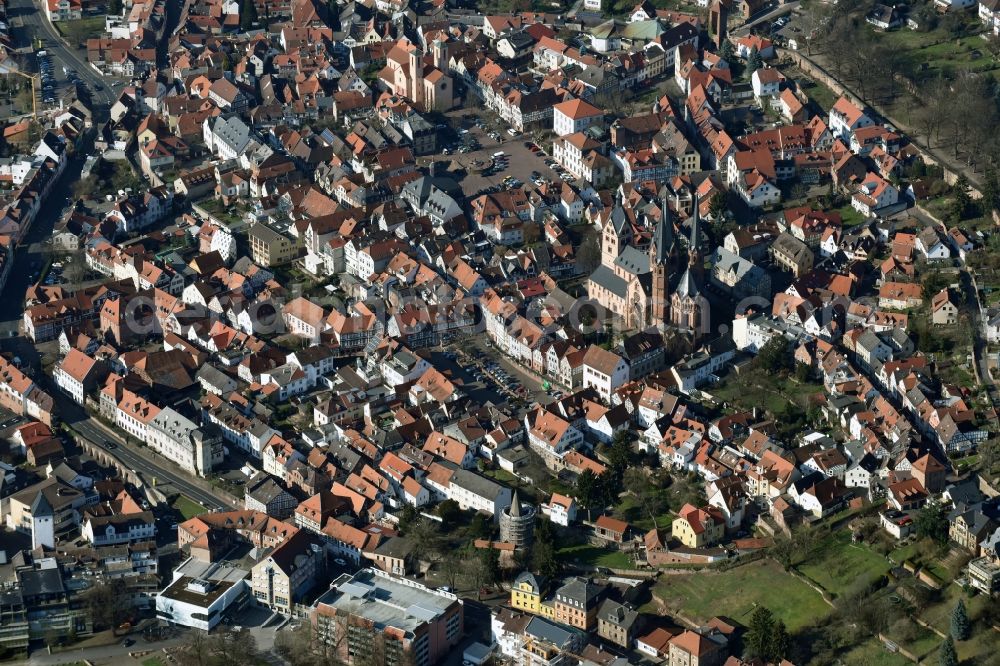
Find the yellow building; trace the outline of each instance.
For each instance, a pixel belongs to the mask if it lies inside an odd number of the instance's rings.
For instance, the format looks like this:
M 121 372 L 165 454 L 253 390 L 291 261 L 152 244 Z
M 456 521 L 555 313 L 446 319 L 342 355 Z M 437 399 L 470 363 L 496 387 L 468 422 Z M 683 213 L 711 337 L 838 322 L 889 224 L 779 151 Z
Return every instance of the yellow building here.
M 270 267 L 279 266 L 291 262 L 299 256 L 299 248 L 294 240 L 263 223 L 257 223 L 250 228 L 249 235 L 251 254 L 254 261 L 264 267 Z
M 541 614 L 540 609 L 542 602 L 544 580 L 525 570 L 516 578 L 511 588 L 511 598 L 510 603 L 513 608 L 535 614 Z
M 692 548 L 704 548 L 719 542 L 725 535 L 725 520 L 714 506 L 701 509 L 686 504 L 679 513 L 679 517 L 672 522 L 672 536 L 686 546 Z
M 546 589 L 547 582 L 544 578 L 525 571 L 516 578 L 511 588 L 510 604 L 512 608 L 544 617 L 548 619 L 554 619 L 555 611 L 553 604 L 549 601 L 543 599 Z

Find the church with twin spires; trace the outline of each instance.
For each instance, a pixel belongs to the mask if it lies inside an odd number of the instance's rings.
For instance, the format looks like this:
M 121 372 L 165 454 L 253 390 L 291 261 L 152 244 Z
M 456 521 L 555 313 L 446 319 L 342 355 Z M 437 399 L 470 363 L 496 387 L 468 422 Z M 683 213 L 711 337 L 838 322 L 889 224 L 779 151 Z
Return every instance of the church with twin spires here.
M 686 246 L 686 257 L 682 254 L 664 187 L 661 194 L 655 221 L 646 214 L 633 219 L 625 209 L 619 192 L 609 214 L 605 216 L 601 237 L 601 263 L 588 279 L 587 288 L 590 298 L 617 315 L 630 327 L 638 329 L 656 328 L 662 330 L 669 327 L 693 333 L 697 339 L 702 329 L 706 300 L 702 294 L 704 261 L 701 252 L 701 224 L 697 205 L 693 206 Z M 648 247 L 643 248 L 644 239 L 648 239 Z M 652 228 L 652 238 L 647 234 Z

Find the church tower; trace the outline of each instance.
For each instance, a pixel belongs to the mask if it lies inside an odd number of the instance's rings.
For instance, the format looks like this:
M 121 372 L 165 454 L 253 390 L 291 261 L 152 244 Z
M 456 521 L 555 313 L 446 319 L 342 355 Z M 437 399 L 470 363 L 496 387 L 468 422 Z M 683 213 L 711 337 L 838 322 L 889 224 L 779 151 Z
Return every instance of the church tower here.
M 688 246 L 688 264 L 671 298 L 671 322 L 675 327 L 693 332 L 697 340 L 702 328 L 704 314 L 702 310 L 705 300 L 700 291 L 703 277 L 703 261 L 700 250 L 700 219 L 697 202 L 695 202 L 691 223 L 690 236 Z
M 631 240 L 631 227 L 624 209 L 620 192 L 616 194 L 615 203 L 604 225 L 602 237 L 602 264 L 609 267 L 613 266 L 615 261 Z
M 660 205 L 661 209 L 660 218 L 654 232 L 650 248 L 651 285 L 650 296 L 651 300 L 650 309 L 652 323 L 662 327 L 668 319 L 670 301 L 668 296 L 669 282 L 676 264 L 676 246 L 672 221 L 667 201 L 668 195 L 667 188 L 663 187 Z
M 42 492 L 38 492 L 31 506 L 32 526 L 32 548 L 36 549 L 42 546 L 49 548 L 54 548 L 55 542 L 55 521 L 54 510 Z
M 693 268 L 700 283 L 703 277 L 704 267 L 704 262 L 701 253 L 701 246 L 700 213 L 697 196 L 695 194 L 692 204 L 692 218 L 688 248 L 688 270 Z
M 434 63 L 434 66 L 444 74 L 448 71 L 448 51 L 445 43 L 440 38 L 436 38 L 432 44 L 432 51 Z
M 423 51 L 419 48 L 414 48 L 409 54 L 409 96 L 412 102 L 419 108 L 423 108 L 423 88 L 424 84 L 423 75 Z

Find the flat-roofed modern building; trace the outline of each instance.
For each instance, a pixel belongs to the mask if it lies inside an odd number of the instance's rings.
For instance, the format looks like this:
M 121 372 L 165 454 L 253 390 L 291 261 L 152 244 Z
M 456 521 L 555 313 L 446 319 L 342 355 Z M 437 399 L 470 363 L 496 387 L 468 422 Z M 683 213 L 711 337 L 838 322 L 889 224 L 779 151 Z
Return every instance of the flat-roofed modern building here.
M 452 594 L 432 589 L 408 579 L 393 576 L 376 569 L 365 569 L 353 574 L 344 574 L 335 580 L 331 588 L 316 601 L 310 615 L 318 638 L 336 649 L 338 657 L 347 663 L 411 664 L 421 666 L 438 663 L 458 644 L 464 634 L 464 609 L 462 601 Z
M 156 605 L 157 617 L 170 623 L 209 631 L 221 621 L 225 613 L 231 609 L 238 610 L 250 601 L 249 572 L 243 569 L 189 558 L 174 571 L 172 582 L 157 596 Z

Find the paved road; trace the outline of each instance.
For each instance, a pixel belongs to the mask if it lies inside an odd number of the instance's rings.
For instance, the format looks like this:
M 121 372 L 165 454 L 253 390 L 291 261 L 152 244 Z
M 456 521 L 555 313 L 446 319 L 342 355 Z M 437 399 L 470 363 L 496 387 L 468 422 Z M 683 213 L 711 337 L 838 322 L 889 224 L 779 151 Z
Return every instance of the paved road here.
M 10 0 L 8 7 L 8 16 L 20 16 L 25 34 L 16 34 L 15 38 L 20 46 L 29 45 L 33 36 L 45 39 L 45 49 L 52 57 L 56 70 L 61 72 L 62 65 L 76 70 L 79 76 L 90 86 L 93 111 L 95 115 L 95 121 L 105 119 L 107 112 L 114 100 L 115 95 L 107 86 L 107 80 L 93 69 L 86 61 L 85 51 L 71 48 L 65 44 L 59 34 L 33 0 Z
M 234 508 L 227 498 L 196 483 L 187 473 L 175 468 L 167 461 L 150 452 L 139 453 L 114 431 L 104 426 L 95 419 L 86 414 L 80 406 L 53 388 L 52 393 L 58 405 L 62 420 L 85 439 L 108 451 L 131 469 L 141 472 L 147 481 L 159 485 L 166 483 L 173 485 L 180 493 L 211 510 L 226 510 Z M 116 447 L 110 448 L 105 444 L 110 440 Z
M 775 8 L 765 13 L 752 18 L 749 22 L 730 31 L 730 34 L 734 36 L 741 36 L 746 34 L 754 27 L 760 24 L 774 19 L 782 15 L 790 13 L 800 6 L 800 2 L 796 1 Z
M 135 664 L 139 662 L 129 656 L 129 652 L 137 652 L 154 651 L 146 659 L 158 654 L 163 657 L 162 648 L 170 649 L 180 647 L 189 643 L 191 638 L 185 636 L 147 644 L 144 640 L 138 640 L 135 645 L 127 648 L 118 643 L 108 646 L 86 648 L 61 652 L 49 655 L 43 651 L 34 652 L 26 663 L 32 666 L 54 666 L 59 664 L 78 663 L 85 661 L 100 663 Z
M 62 175 L 53 186 L 49 194 L 42 203 L 37 215 L 23 241 L 14 254 L 14 264 L 3 291 L 5 296 L 0 301 L 0 335 L 5 336 L 17 331 L 23 315 L 23 298 L 27 288 L 33 284 L 32 276 L 45 264 L 45 241 L 51 237 L 55 223 L 62 215 L 68 205 L 71 194 L 72 184 L 79 180 L 83 163 L 83 159 L 75 158 L 69 161 Z

